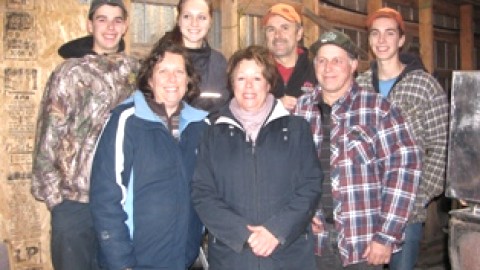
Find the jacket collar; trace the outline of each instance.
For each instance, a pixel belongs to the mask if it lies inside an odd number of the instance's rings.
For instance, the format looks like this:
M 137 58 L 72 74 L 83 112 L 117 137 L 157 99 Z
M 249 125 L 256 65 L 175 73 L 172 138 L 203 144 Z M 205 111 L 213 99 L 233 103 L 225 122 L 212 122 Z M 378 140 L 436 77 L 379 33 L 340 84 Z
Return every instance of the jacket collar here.
M 148 121 L 153 122 L 159 122 L 165 125 L 164 121 L 153 112 L 148 105 L 144 95 L 140 90 L 136 90 L 131 98 L 126 101 L 133 100 L 134 105 L 135 109 L 135 116 Z M 183 105 L 183 108 L 180 113 L 180 124 L 179 128 L 182 132 L 188 124 L 192 122 L 198 122 L 204 120 L 208 114 L 208 112 L 195 108 L 182 101 Z
M 214 125 L 225 124 L 232 125 L 237 127 L 243 130 L 243 128 L 240 124 L 234 117 L 229 108 L 229 106 L 225 106 L 221 112 L 220 111 L 220 115 L 214 123 Z M 284 107 L 282 103 L 277 100 L 276 99 L 273 108 L 264 125 L 265 127 L 269 123 L 273 121 L 282 117 L 289 116 L 290 114 L 288 110 Z

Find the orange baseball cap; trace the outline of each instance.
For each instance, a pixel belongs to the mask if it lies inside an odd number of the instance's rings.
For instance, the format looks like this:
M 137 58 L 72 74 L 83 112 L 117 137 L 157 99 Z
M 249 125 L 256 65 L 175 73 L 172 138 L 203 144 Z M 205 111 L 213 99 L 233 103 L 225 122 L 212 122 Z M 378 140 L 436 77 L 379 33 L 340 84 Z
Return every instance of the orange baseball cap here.
M 380 18 L 384 17 L 393 19 L 398 23 L 399 27 L 402 31 L 403 32 L 405 32 L 405 27 L 403 19 L 401 14 L 396 10 L 391 8 L 385 7 L 381 8 L 369 15 L 366 21 L 366 25 L 368 29 L 370 29 L 374 20 L 378 18 Z
M 291 22 L 295 22 L 296 23 L 301 24 L 301 18 L 300 16 L 293 7 L 287 4 L 279 3 L 280 4 L 273 5 L 267 12 L 264 16 L 262 20 L 262 24 L 265 25 L 270 17 L 273 15 L 277 15 L 281 16 L 287 20 Z

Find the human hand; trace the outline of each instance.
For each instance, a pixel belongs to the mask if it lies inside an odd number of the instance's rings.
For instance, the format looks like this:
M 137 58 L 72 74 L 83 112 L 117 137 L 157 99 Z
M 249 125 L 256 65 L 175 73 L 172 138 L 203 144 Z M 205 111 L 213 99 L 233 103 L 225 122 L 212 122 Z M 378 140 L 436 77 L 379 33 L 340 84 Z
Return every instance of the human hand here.
M 390 261 L 391 256 L 392 252 L 392 247 L 381 244 L 374 241 L 371 241 L 368 245 L 362 257 L 367 259 L 368 264 L 375 265 L 388 264 Z
M 281 98 L 280 99 L 282 103 L 287 110 L 292 111 L 295 107 L 297 103 L 297 98 L 296 98 L 292 96 L 288 96 L 286 95 Z
M 318 217 L 314 216 L 311 223 L 312 225 L 312 230 L 313 234 L 318 234 L 324 231 L 324 227 L 322 222 L 321 221 Z
M 253 253 L 257 256 L 262 257 L 267 257 L 271 255 L 275 249 L 279 244 L 279 240 L 263 226 L 253 226 L 247 225 L 248 230 L 253 233 L 248 238 L 247 242 L 251 248 Z

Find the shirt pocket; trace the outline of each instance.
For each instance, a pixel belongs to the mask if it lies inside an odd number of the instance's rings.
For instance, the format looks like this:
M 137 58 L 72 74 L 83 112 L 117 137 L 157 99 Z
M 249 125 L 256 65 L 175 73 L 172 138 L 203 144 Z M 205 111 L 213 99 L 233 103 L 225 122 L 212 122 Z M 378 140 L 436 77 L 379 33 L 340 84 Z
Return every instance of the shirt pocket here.
M 367 165 L 373 163 L 375 160 L 374 131 L 362 126 L 353 126 L 347 130 L 346 137 L 346 154 L 348 159 L 354 164 L 363 165 Z

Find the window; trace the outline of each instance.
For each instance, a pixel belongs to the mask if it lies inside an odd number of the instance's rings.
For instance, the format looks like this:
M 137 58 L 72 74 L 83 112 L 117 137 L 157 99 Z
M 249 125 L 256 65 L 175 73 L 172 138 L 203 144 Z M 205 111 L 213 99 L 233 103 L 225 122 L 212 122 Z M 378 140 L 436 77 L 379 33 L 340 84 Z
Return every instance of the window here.
M 405 21 L 418 22 L 419 20 L 419 14 L 417 9 L 406 5 L 401 5 L 396 3 L 392 3 L 386 2 L 384 6 L 389 7 L 398 11 L 402 16 Z
M 359 49 L 360 47 L 359 60 L 368 60 L 368 53 L 369 49 L 368 38 L 368 34 L 366 30 L 353 29 L 349 28 L 343 28 L 339 27 L 337 30 L 341 31 L 348 35 L 352 41 L 356 44 Z
M 132 13 L 130 27 L 131 35 L 133 44 L 153 44 L 168 31 L 169 31 L 174 27 L 176 18 L 176 8 L 175 6 L 140 3 L 132 3 Z
M 450 29 L 455 30 L 459 29 L 459 25 L 458 18 L 453 17 L 451 16 L 440 14 L 434 14 L 434 19 L 433 23 L 435 27 Z
M 355 11 L 365 14 L 367 13 L 367 1 L 369 0 L 323 0 L 322 2 L 326 4 L 329 4 L 336 7 L 341 8 L 348 10 Z
M 242 37 L 240 41 L 240 46 L 241 48 L 256 44 L 257 45 L 264 45 L 264 41 L 265 39 L 263 31 L 261 22 L 262 18 L 260 16 L 248 15 L 249 14 L 241 16 L 240 21 L 240 33 L 242 33 Z

